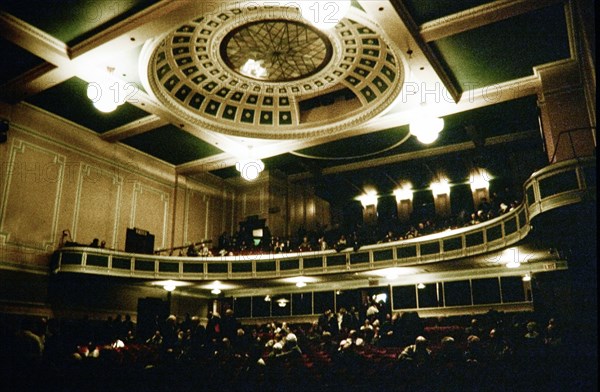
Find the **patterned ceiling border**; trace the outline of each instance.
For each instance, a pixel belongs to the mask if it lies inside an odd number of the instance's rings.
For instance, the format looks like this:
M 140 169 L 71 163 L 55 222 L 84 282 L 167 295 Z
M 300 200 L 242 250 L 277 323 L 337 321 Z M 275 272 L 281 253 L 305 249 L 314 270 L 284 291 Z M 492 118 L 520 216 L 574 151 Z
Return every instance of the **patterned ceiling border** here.
M 326 59 L 312 71 L 308 70 L 297 77 L 271 81 L 245 76 L 233 68 L 229 58 L 223 59 L 223 43 L 230 42 L 232 33 L 251 26 L 254 34 L 261 21 L 276 23 L 288 21 L 290 26 L 304 26 L 309 34 L 315 29 L 304 23 L 296 9 L 284 7 L 260 7 L 252 6 L 232 8 L 201 16 L 156 39 L 146 43 L 140 57 L 140 74 L 145 86 L 157 100 L 184 120 L 216 132 L 235 136 L 274 139 L 294 139 L 328 135 L 362 123 L 381 113 L 398 97 L 403 84 L 406 66 L 396 54 L 397 50 L 377 25 L 369 20 L 363 12 L 355 9 L 333 29 L 318 33 L 324 43 L 317 48 L 316 54 L 321 56 L 323 50 L 332 50 L 322 57 Z M 299 43 L 310 46 L 313 41 Z

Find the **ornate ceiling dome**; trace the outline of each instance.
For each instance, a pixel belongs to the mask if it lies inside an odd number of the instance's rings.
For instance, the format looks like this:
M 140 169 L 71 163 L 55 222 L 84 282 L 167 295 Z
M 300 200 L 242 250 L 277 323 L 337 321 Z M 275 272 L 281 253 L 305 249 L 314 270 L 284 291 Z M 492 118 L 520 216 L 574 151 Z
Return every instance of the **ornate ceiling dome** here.
M 399 94 L 404 78 L 404 66 L 390 47 L 391 43 L 364 14 L 356 10 L 340 21 L 334 29 L 322 31 L 302 19 L 297 9 L 286 7 L 251 7 L 233 8 L 201 16 L 179 27 L 170 33 L 146 44 L 141 57 L 141 66 L 147 88 L 158 101 L 187 121 L 217 132 L 236 136 L 275 139 L 293 139 L 329 134 L 363 122 L 382 112 Z

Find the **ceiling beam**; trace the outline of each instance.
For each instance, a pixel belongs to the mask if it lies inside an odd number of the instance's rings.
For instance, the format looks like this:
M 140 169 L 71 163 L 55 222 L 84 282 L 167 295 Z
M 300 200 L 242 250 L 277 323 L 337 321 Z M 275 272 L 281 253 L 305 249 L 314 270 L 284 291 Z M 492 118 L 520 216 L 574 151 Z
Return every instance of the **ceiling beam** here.
M 449 99 L 444 100 L 440 95 L 438 105 L 432 108 L 432 114 L 441 117 L 472 110 L 496 104 L 537 94 L 541 87 L 539 77 L 534 75 L 494 85 L 481 87 L 475 86 L 462 94 L 459 102 L 455 104 Z M 306 140 L 293 140 L 257 150 L 261 158 L 265 158 L 283 153 L 307 148 L 349 137 L 357 136 L 402 126 L 408 125 L 412 114 L 409 110 L 403 110 L 403 103 L 399 101 L 397 109 L 393 108 L 385 115 L 372 119 L 365 123 L 343 132 Z
M 429 148 L 423 150 L 404 153 L 352 163 L 348 163 L 322 169 L 322 175 L 328 175 L 369 168 L 401 162 L 408 161 L 453 153 L 475 149 L 476 147 L 472 141 L 445 146 Z M 539 136 L 539 130 L 530 130 L 521 132 L 486 138 L 485 143 L 485 147 L 489 146 L 523 140 Z M 312 177 L 312 173 L 307 172 L 291 175 L 287 178 L 291 181 L 295 181 L 307 179 Z
M 11 80 L 0 87 L 0 98 L 8 103 L 15 104 L 25 100 L 29 97 L 63 82 L 69 79 L 73 76 L 72 70 L 67 67 L 57 67 L 47 62 L 29 70 L 16 78 Z
M 455 83 L 445 69 L 440 61 L 431 48 L 421 36 L 420 29 L 412 17 L 412 16 L 402 1 L 398 0 L 393 1 L 393 5 L 404 25 L 404 27 L 409 33 L 416 44 L 438 76 L 454 101 L 458 102 L 461 94 L 459 86 Z
M 499 84 L 477 88 L 473 88 L 463 93 L 459 102 L 455 104 L 449 100 L 440 104 L 440 108 L 435 111 L 434 115 L 442 117 L 487 106 L 537 94 L 540 88 L 540 82 L 539 77 L 535 75 Z M 401 126 L 408 125 L 410 118 L 410 112 L 404 111 L 396 111 L 392 109 L 388 114 L 378 117 L 358 126 L 342 132 L 311 139 L 280 141 L 264 146 L 256 145 L 255 150 L 257 157 L 262 159 L 323 144 L 341 139 L 362 135 Z M 178 174 L 189 174 L 220 169 L 235 165 L 237 158 L 227 153 L 223 153 L 176 166 Z
M 163 0 L 141 11 L 70 48 L 63 42 L 11 15 L 4 13 L 0 14 L 0 30 L 15 44 L 54 64 L 46 63 L 24 74 L 2 86 L 0 96 L 8 102 L 16 103 L 75 76 L 89 82 L 97 78 L 97 71 L 104 67 L 118 65 L 119 58 L 114 55 L 124 51 L 133 50 L 149 39 L 153 39 L 175 27 L 190 20 L 193 15 L 199 15 L 209 12 L 215 12 L 229 4 L 240 4 L 229 1 L 221 0 L 208 3 L 188 0 Z M 105 134 L 102 139 L 109 141 L 115 141 L 151 130 L 150 124 L 161 126 L 170 123 L 200 139 L 222 150 L 234 153 L 240 150 L 240 142 L 231 137 L 207 130 L 189 122 L 183 121 L 140 89 L 129 103 L 164 120 L 144 119 L 125 125 Z
M 503 20 L 543 8 L 553 4 L 565 2 L 562 0 L 498 0 L 493 2 L 459 12 L 425 23 L 420 26 L 420 35 L 425 42 L 430 42 L 471 30 Z
M 57 65 L 62 64 L 69 61 L 69 55 L 68 46 L 63 42 L 24 21 L 17 18 L 5 12 L 0 10 L 0 35 L 5 39 L 23 48 L 38 57 L 50 63 Z
M 64 43 L 41 30 L 3 11 L 0 11 L 0 35 L 8 41 L 20 47 L 45 61 L 4 84 L 0 88 L 0 97 L 7 102 L 16 103 L 43 90 L 70 78 L 73 71 L 69 66 L 70 61 L 68 46 Z
M 1 97 L 7 97 L 7 101 L 15 103 L 23 100 L 30 96 L 79 74 L 88 72 L 90 68 L 101 68 L 112 65 L 110 61 L 117 62 L 116 54 L 138 47 L 146 41 L 162 34 L 170 28 L 189 20 L 191 15 L 200 10 L 205 9 L 208 5 L 187 0 L 164 0 L 106 29 L 84 41 L 72 47 L 23 21 L 5 12 L 0 12 L 0 31 L 8 40 L 50 63 L 35 70 L 49 72 L 58 67 L 61 77 L 49 77 L 42 72 L 26 73 L 2 86 Z
M 155 115 L 150 115 L 109 131 L 102 134 L 101 139 L 109 142 L 113 142 L 121 140 L 144 133 L 156 128 L 169 124 L 170 123 Z
M 190 162 L 178 165 L 176 169 L 177 174 L 184 175 L 191 175 L 203 172 L 223 169 L 232 166 L 234 166 L 238 159 L 227 153 L 222 153 L 205 158 Z
M 198 6 L 195 6 L 193 1 L 185 0 L 164 0 L 154 4 L 131 16 L 105 29 L 99 34 L 95 35 L 72 47 L 71 52 L 73 59 L 93 51 L 95 56 L 103 54 L 114 56 L 114 50 L 116 46 L 121 50 L 125 47 L 132 45 L 136 46 L 167 31 L 172 27 L 189 20 L 192 14 Z

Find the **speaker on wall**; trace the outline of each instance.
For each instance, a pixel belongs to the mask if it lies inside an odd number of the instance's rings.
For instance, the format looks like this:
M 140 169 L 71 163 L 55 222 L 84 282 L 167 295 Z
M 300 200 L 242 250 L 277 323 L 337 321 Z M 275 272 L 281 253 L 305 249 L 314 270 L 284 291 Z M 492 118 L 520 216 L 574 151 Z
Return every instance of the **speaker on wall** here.
M 142 229 L 134 228 L 127 228 L 126 236 L 125 251 L 128 252 L 135 253 L 154 254 L 154 244 L 155 236 L 151 234 L 147 231 Z
M 0 119 L 0 143 L 4 143 L 8 140 L 8 136 L 9 124 L 8 120 Z

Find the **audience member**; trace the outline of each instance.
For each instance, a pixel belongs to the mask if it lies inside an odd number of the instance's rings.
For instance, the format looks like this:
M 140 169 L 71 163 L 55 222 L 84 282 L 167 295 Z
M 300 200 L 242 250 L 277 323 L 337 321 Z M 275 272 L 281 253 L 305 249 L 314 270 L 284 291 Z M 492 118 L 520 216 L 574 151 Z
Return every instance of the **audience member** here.
M 329 329 L 334 322 L 341 331 L 334 336 L 328 330 L 322 331 L 318 321 L 306 325 L 275 321 L 253 327 L 237 325 L 234 334 L 230 337 L 228 322 L 234 319 L 234 312 L 225 310 L 223 318 L 211 313 L 206 323 L 200 323 L 199 317 L 187 314 L 181 319 L 174 315 L 168 316 L 147 340 L 135 343 L 135 324 L 128 324 L 129 317 L 117 315 L 108 322 L 98 320 L 98 327 L 92 327 L 88 319 L 84 327 L 97 332 L 77 333 L 78 338 L 55 339 L 62 335 L 54 320 L 46 328 L 24 319 L 22 327 L 14 332 L 11 339 L 3 338 L 1 342 L 10 341 L 15 348 L 0 353 L 3 358 L 13 358 L 10 367 L 48 363 L 61 374 L 67 370 L 72 373 L 76 367 L 95 366 L 111 363 L 110 368 L 90 367 L 90 372 L 102 372 L 108 381 L 116 376 L 113 371 L 135 377 L 137 373 L 128 368 L 137 360 L 150 380 L 158 380 L 157 375 L 172 383 L 178 376 L 189 382 L 197 376 L 208 376 L 206 390 L 213 390 L 219 386 L 233 390 L 320 390 L 315 386 L 356 391 L 389 387 L 391 380 L 403 380 L 403 390 L 457 391 L 462 390 L 566 390 L 569 377 L 556 375 L 566 352 L 556 318 L 551 318 L 543 331 L 538 330 L 534 315 L 527 313 L 528 323 L 515 322 L 521 326 L 517 351 L 514 356 L 509 341 L 502 336 L 503 322 L 511 317 L 502 313 L 490 313 L 477 318 L 483 325 L 495 325 L 487 338 L 464 334 L 478 324 L 471 321 L 468 326 L 461 326 L 464 319 L 458 318 L 429 319 L 423 333 L 412 337 L 411 343 L 403 347 L 391 339 L 384 344 L 387 333 L 405 330 L 403 322 L 418 318 L 418 313 L 387 314 L 378 334 L 377 319 L 371 324 L 365 313 L 363 320 L 374 331 L 371 341 L 362 338 L 358 330 L 346 328 L 345 318 L 355 311 L 340 309 L 335 317 L 331 311 L 324 312 L 322 324 Z M 528 338 L 542 345 L 534 356 Z M 139 388 L 149 390 L 142 378 L 135 378 Z M 120 328 L 128 333 L 125 339 L 113 333 Z M 76 346 L 78 350 L 70 357 L 77 358 L 78 364 L 66 360 Z M 427 338 L 442 337 L 429 347 Z M 205 325 L 214 331 L 210 339 L 207 334 Z M 102 328 L 110 329 L 110 334 L 100 332 Z M 174 390 L 156 386 L 153 390 Z M 89 336 L 99 336 L 98 340 L 90 341 Z M 165 336 L 175 336 L 171 343 Z M 104 385 L 106 390 L 113 390 L 112 386 Z M 56 344 L 69 347 L 61 350 Z
M 410 363 L 410 365 L 415 367 L 430 366 L 432 359 L 431 354 L 431 350 L 427 346 L 427 339 L 422 336 L 418 336 L 415 340 L 414 344 L 412 344 L 404 348 L 398 357 L 399 361 L 406 363 Z

